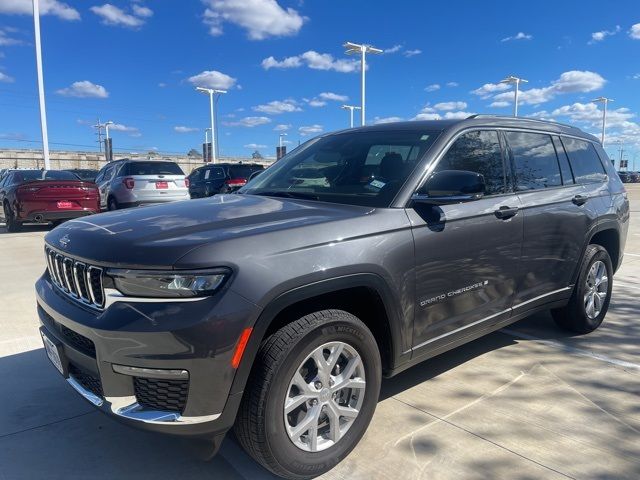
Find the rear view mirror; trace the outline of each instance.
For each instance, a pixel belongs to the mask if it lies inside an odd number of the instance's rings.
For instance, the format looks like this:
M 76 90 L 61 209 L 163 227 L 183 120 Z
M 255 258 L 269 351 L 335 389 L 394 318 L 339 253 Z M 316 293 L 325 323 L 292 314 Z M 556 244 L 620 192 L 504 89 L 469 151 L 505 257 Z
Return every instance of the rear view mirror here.
M 458 170 L 444 170 L 435 173 L 431 176 L 423 187 L 411 197 L 414 202 L 425 203 L 435 205 L 466 202 L 480 199 L 484 195 L 485 189 L 485 183 L 483 175 L 475 172 Z

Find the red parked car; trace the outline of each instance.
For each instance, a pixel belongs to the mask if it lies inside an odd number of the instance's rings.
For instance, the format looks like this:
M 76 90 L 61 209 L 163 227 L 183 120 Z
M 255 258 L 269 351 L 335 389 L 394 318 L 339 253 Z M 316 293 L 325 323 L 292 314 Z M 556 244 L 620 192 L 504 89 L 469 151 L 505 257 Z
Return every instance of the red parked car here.
M 57 223 L 62 221 L 100 212 L 98 188 L 94 183 L 80 180 L 78 176 L 70 172 L 63 171 L 25 170 L 13 170 L 4 175 L 0 183 L 0 201 L 3 207 L 0 211 L 4 219 L 8 231 L 12 232 L 20 230 L 22 223 L 27 222 L 46 223 L 50 222 Z

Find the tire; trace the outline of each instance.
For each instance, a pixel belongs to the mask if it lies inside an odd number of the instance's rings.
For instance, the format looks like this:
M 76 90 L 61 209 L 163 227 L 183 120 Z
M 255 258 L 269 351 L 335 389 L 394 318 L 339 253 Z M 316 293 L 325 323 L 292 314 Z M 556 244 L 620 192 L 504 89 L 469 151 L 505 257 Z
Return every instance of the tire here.
M 611 296 L 613 272 L 612 263 L 608 252 L 600 245 L 591 244 L 586 249 L 576 284 L 568 305 L 559 309 L 552 310 L 552 315 L 557 325 L 563 329 L 582 334 L 590 333 L 601 325 L 608 310 Z
M 4 203 L 3 205 L 5 222 L 6 228 L 8 232 L 13 233 L 21 231 L 22 226 L 21 222 L 15 220 L 15 218 L 11 209 L 7 203 Z
M 119 209 L 119 206 L 117 200 L 113 197 L 109 197 L 107 203 L 107 210 L 110 211 L 114 211 Z
M 313 478 L 329 470 L 346 457 L 359 441 L 368 427 L 378 401 L 381 379 L 381 360 L 376 342 L 371 332 L 357 317 L 341 310 L 324 310 L 307 315 L 285 326 L 267 338 L 261 346 L 255 361 L 235 424 L 235 436 L 246 452 L 272 473 L 288 479 L 302 479 Z M 330 352 L 334 354 L 343 346 L 335 367 L 329 367 L 324 374 L 306 367 L 319 364 L 309 356 L 314 352 L 323 352 L 323 360 L 330 361 Z M 301 398 L 304 390 L 314 399 L 302 402 L 285 417 L 285 399 Z M 310 418 L 319 419 L 319 435 L 314 436 L 302 426 L 303 421 Z M 335 420 L 338 409 L 350 416 L 359 411 L 354 419 L 338 414 L 338 422 L 345 430 L 331 430 L 330 413 Z M 288 432 L 296 427 L 302 428 L 296 444 Z M 347 381 L 354 387 L 339 389 L 339 385 Z M 306 384 L 305 390 L 296 387 Z M 297 372 L 299 381 L 293 379 Z

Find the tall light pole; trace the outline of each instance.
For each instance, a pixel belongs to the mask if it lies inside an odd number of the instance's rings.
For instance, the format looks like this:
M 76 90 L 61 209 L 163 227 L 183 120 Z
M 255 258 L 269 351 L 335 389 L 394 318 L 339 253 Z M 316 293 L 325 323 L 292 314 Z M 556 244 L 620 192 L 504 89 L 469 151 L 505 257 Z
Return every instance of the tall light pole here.
M 206 164 L 208 160 L 208 155 L 209 151 L 208 147 L 209 141 L 208 132 L 212 130 L 211 129 L 210 127 L 204 129 L 205 133 L 205 138 L 204 147 L 203 154 L 204 152 L 203 160 Z
M 381 54 L 382 50 L 366 44 L 356 44 L 351 42 L 347 42 L 342 46 L 347 49 L 345 53 L 348 54 L 361 54 L 361 125 L 365 126 L 365 83 L 366 61 L 366 53 L 377 54 Z
M 342 105 L 341 108 L 350 111 L 350 128 L 354 128 L 354 110 L 359 110 L 362 108 L 358 106 L 348 105 Z
M 513 76 L 509 76 L 498 83 L 505 84 L 515 84 L 514 95 L 514 111 L 513 116 L 516 117 L 518 116 L 518 107 L 519 85 L 521 83 L 528 83 L 528 80 Z
M 214 89 L 201 87 L 196 87 L 196 90 L 208 95 L 210 100 L 210 117 L 211 121 L 212 151 L 212 163 L 216 163 L 216 147 L 214 139 L 215 135 L 215 125 L 214 102 L 215 104 L 214 96 L 217 94 L 223 94 L 228 92 L 225 90 Z
M 106 135 L 105 133 L 105 138 L 108 139 L 109 139 L 109 125 L 113 125 L 115 123 L 112 121 L 108 121 L 104 124 Z
M 602 129 L 601 138 L 601 142 L 604 147 L 605 140 L 606 126 L 606 122 L 607 106 L 609 102 L 613 102 L 613 99 L 608 98 L 601 96 L 591 101 L 597 103 L 601 102 L 603 105 Z
M 33 0 L 33 16 L 34 20 L 35 44 L 37 76 L 39 95 L 39 103 L 43 149 L 44 168 L 49 171 L 50 165 L 48 137 L 44 90 L 42 61 L 40 27 L 40 21 L 39 0 Z

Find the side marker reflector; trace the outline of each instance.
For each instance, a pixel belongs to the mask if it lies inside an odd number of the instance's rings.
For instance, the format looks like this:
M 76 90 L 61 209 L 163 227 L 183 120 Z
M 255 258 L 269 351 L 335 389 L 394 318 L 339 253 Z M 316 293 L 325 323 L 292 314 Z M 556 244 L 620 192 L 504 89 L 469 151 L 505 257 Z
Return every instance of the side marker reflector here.
M 250 336 L 252 332 L 252 328 L 247 328 L 243 330 L 243 331 L 238 341 L 231 363 L 233 368 L 236 369 L 238 368 Z

